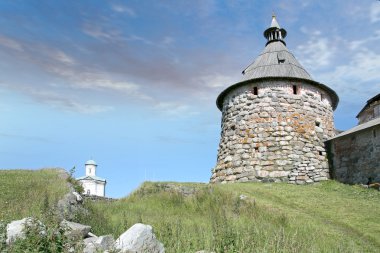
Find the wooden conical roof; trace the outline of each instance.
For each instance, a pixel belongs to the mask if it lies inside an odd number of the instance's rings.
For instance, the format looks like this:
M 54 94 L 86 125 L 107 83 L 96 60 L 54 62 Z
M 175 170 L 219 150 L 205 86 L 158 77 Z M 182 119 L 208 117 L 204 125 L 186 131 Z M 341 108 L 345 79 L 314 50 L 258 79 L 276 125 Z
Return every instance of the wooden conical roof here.
M 294 56 L 281 41 L 273 41 L 267 45 L 261 54 L 257 57 L 253 63 L 246 68 L 243 72 L 243 76 L 242 81 L 259 78 L 266 77 L 292 77 L 313 80 L 309 74 L 301 65 Z
M 330 96 L 332 103 L 332 108 L 335 110 L 339 101 L 338 97 L 334 90 L 323 84 L 313 80 L 309 74 L 302 66 L 287 48 L 284 39 L 286 37 L 287 33 L 285 29 L 281 28 L 277 21 L 275 16 L 273 14 L 271 25 L 269 28 L 264 31 L 264 36 L 267 40 L 266 46 L 262 52 L 247 68 L 243 70 L 243 77 L 241 81 L 225 89 L 218 97 L 216 102 L 219 109 L 222 110 L 223 101 L 225 96 L 232 90 L 235 88 L 250 82 L 258 82 L 267 79 L 273 79 L 305 81 L 327 92 Z

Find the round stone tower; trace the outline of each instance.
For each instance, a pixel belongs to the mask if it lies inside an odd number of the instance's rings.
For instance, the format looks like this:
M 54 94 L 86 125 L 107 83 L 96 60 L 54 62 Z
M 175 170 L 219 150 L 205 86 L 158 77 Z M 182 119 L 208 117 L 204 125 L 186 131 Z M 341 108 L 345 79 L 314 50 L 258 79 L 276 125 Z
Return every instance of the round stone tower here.
M 267 40 L 265 48 L 252 64 L 243 71 L 243 80 L 224 90 L 218 97 L 216 102 L 218 107 L 222 112 L 221 137 L 218 153 L 217 164 L 213 170 L 210 182 L 215 183 L 240 182 L 250 181 L 277 182 L 281 181 L 298 184 L 310 183 L 328 179 L 329 175 L 327 156 L 324 141 L 334 136 L 333 110 L 337 107 L 339 99 L 336 93 L 324 84 L 314 81 L 287 48 L 284 40 L 287 34 L 286 30 L 280 27 L 274 15 L 270 27 L 264 31 L 264 36 Z

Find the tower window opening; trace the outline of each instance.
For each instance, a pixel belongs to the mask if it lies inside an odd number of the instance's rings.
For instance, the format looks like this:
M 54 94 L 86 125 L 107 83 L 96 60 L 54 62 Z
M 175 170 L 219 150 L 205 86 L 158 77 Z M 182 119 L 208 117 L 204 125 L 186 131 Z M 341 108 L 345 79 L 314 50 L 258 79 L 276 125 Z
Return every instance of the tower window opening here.
M 319 151 L 319 155 L 322 156 L 323 154 L 323 152 L 321 151 Z
M 298 89 L 297 85 L 293 85 L 293 93 L 294 95 L 298 94 Z
M 258 87 L 254 87 L 253 89 L 253 93 L 254 95 L 258 95 Z
M 317 127 L 320 127 L 320 122 L 316 121 L 315 124 Z
M 321 101 L 323 101 L 325 97 L 324 98 L 324 94 L 321 93 Z

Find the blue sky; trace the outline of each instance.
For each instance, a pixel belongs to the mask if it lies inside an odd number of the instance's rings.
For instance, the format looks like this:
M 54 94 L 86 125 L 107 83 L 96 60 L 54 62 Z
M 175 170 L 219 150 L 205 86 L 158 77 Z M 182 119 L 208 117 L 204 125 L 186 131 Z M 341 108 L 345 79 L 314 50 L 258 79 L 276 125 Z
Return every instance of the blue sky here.
M 99 164 L 97 174 L 107 179 L 107 195 L 114 197 L 125 196 L 145 180 L 207 182 L 215 165 L 220 132 L 220 113 L 215 104 L 216 97 L 223 89 L 241 80 L 241 72 L 264 49 L 265 41 L 262 33 L 269 26 L 273 10 L 281 26 L 287 30 L 287 46 L 315 80 L 324 83 L 336 91 L 341 100 L 335 113 L 335 124 L 338 129 L 346 130 L 357 124 L 356 116 L 367 100 L 380 92 L 380 0 L 311 1 L 305 0 L 260 1 L 256 0 L 218 1 L 214 0 L 168 1 L 21 1 L 0 1 L 0 169 L 36 169 L 46 167 L 62 167 L 68 170 L 76 166 L 76 177 L 84 175 L 84 162 L 92 157 Z

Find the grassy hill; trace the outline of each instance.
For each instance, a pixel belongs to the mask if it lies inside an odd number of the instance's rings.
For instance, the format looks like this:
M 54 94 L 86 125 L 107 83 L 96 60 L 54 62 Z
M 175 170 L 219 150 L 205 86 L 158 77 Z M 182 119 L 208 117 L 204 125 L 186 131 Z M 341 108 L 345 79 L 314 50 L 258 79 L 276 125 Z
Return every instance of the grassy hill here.
M 299 186 L 279 183 L 275 184 L 248 183 L 221 185 L 214 185 L 190 183 L 157 183 L 147 182 L 127 197 L 112 202 L 106 201 L 86 201 L 85 205 L 89 211 L 89 215 L 78 217 L 78 221 L 92 226 L 95 234 L 112 234 L 117 237 L 137 221 L 152 225 L 159 240 L 163 242 L 167 252 L 194 252 L 202 249 L 220 252 L 380 252 L 380 192 L 342 184 L 332 181 L 319 184 Z M 17 219 L 29 216 L 40 216 L 68 191 L 66 180 L 62 178 L 62 173 L 56 170 L 24 171 L 18 170 L 0 171 L 0 219 Z
M 380 252 L 380 192 L 342 184 L 332 181 L 315 185 L 305 185 L 246 183 L 223 185 L 189 184 L 169 183 L 174 190 L 167 187 L 167 183 L 145 183 L 131 195 L 114 202 L 87 202 L 86 204 L 91 211 L 91 216 L 82 220 L 94 227 L 96 233 L 103 234 L 112 233 L 116 236 L 138 221 L 152 225 L 158 237 L 165 245 L 167 252 L 193 252 L 203 249 L 212 250 L 216 252 Z M 184 190 L 195 189 L 195 193 L 188 196 L 180 192 Z
M 0 170 L 0 220 L 14 220 L 32 216 L 39 217 L 48 209 L 52 208 L 58 201 L 60 199 L 69 191 L 66 179 L 67 175 L 64 171 L 56 169 L 43 169 L 41 170 Z

